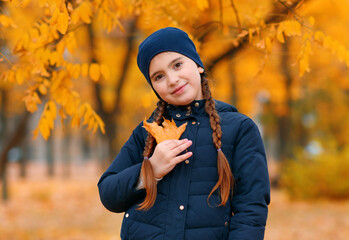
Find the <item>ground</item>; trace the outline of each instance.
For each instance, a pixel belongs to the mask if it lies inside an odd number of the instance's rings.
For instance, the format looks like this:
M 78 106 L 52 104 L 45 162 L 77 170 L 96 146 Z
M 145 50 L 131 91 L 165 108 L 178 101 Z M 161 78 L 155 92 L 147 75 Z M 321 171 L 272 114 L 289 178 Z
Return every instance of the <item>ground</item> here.
M 96 166 L 89 166 L 81 166 L 72 170 L 74 177 L 67 178 L 59 174 L 51 178 L 45 176 L 43 167 L 36 166 L 31 168 L 26 179 L 20 179 L 15 166 L 11 169 L 9 178 L 10 200 L 0 203 L 0 240 L 115 240 L 119 239 L 119 233 L 123 214 L 116 214 L 108 212 L 100 203 L 98 195 L 97 182 L 101 173 Z M 314 202 L 292 201 L 280 190 L 273 189 L 265 240 L 318 240 L 322 239 L 341 240 L 349 240 L 349 200 L 343 202 L 318 201 Z

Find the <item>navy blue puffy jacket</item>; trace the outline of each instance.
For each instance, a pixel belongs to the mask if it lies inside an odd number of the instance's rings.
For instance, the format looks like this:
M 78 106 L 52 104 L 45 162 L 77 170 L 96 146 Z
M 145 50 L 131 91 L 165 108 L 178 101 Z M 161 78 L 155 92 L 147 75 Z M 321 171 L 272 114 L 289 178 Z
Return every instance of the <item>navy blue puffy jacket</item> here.
M 209 200 L 210 206 L 207 202 L 208 195 L 218 180 L 217 165 L 217 152 L 212 142 L 212 131 L 210 127 L 209 118 L 204 108 L 205 99 L 190 104 L 190 108 L 169 106 L 166 113 L 165 117 L 169 119 L 173 118 L 178 126 L 186 122 L 188 123 L 187 127 L 181 138 L 192 140 L 193 144 L 188 150 L 193 152 L 192 156 L 186 161 L 179 164 L 158 183 L 158 192 L 155 204 L 149 211 L 142 211 L 136 210 L 145 197 L 145 190 L 136 190 L 142 162 L 142 154 L 147 134 L 141 123 L 135 128 L 131 136 L 113 162 L 101 178 L 98 184 L 101 201 L 108 210 L 115 212 L 125 212 L 121 230 L 121 238 L 127 240 L 179 240 L 183 239 L 194 240 L 220 240 L 224 239 L 255 240 L 263 239 L 270 199 L 270 191 L 268 171 L 264 148 L 258 128 L 251 119 L 241 114 L 232 106 L 216 100 L 216 107 L 221 119 L 222 133 L 222 149 L 230 164 L 235 180 L 234 195 L 225 206 L 216 207 L 220 202 L 218 191 L 213 194 Z

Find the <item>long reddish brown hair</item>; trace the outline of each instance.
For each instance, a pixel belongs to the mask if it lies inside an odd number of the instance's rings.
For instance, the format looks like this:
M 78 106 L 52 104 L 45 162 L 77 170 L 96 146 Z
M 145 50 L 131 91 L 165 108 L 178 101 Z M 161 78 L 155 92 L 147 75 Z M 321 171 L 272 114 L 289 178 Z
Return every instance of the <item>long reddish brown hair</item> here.
M 215 103 L 212 97 L 207 78 L 202 74 L 201 76 L 203 97 L 206 99 L 205 110 L 209 114 L 211 128 L 213 131 L 212 136 L 214 145 L 217 150 L 217 158 L 218 180 L 216 184 L 211 191 L 207 200 L 208 201 L 212 194 L 219 188 L 220 198 L 221 196 L 221 203 L 217 206 L 225 205 L 228 200 L 234 184 L 233 175 L 229 164 L 221 148 L 222 144 L 221 140 L 222 134 L 219 116 L 215 108 Z M 144 187 L 146 191 L 146 196 L 143 202 L 139 206 L 138 210 L 148 210 L 154 205 L 157 193 L 157 182 L 154 176 L 151 164 L 149 160 L 155 146 L 155 139 L 148 133 L 143 154 L 144 159 L 141 170 L 140 176 L 143 182 Z M 162 117 L 166 109 L 167 103 L 163 100 L 161 98 L 157 105 L 154 116 L 154 121 L 160 125 L 162 121 Z

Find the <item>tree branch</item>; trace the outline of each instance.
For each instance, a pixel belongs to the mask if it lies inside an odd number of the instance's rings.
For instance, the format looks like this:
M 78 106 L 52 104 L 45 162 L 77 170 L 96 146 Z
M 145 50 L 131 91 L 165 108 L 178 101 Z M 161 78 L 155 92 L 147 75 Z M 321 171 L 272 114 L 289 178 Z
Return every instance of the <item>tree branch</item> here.
M 239 18 L 237 9 L 235 5 L 234 0 L 231 0 L 231 5 L 234 11 L 237 23 L 239 28 L 239 32 L 243 31 L 242 30 L 242 28 L 241 23 Z
M 131 20 L 127 38 L 127 46 L 126 55 L 124 59 L 122 71 L 122 73 L 119 78 L 116 90 L 116 101 L 115 108 L 116 112 L 118 112 L 120 107 L 121 97 L 122 90 L 123 88 L 130 62 L 133 49 L 134 45 L 133 43 L 134 41 L 134 34 L 136 30 L 137 22 L 137 16 L 136 18 Z
M 234 55 L 239 51 L 243 49 L 248 43 L 248 38 L 249 38 L 248 34 L 238 39 L 238 44 L 234 44 L 223 53 L 215 57 L 209 61 L 206 65 L 206 69 L 208 72 L 212 71 L 212 70 L 215 66 L 217 64 L 221 61 Z M 290 5 L 286 8 L 282 8 L 280 9 L 276 4 L 273 11 L 272 12 L 276 14 L 272 14 L 274 15 L 268 18 L 264 20 L 266 24 L 274 23 L 281 20 L 279 20 L 279 16 L 282 15 L 284 16 L 289 11 L 289 7 L 290 9 L 294 9 L 300 5 L 298 4 L 305 2 L 305 0 L 297 0 Z

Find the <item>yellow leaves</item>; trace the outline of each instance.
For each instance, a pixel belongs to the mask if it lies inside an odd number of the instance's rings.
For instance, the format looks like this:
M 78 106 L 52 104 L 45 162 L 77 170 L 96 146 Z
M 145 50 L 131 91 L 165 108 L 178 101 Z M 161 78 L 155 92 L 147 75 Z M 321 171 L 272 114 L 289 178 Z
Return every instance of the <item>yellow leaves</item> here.
M 26 71 L 20 68 L 16 71 L 16 72 L 15 76 L 16 80 L 19 85 L 22 85 L 26 79 L 28 75 Z
M 93 62 L 90 66 L 89 73 L 90 78 L 94 81 L 97 82 L 99 80 L 100 74 L 100 66 L 98 64 L 94 63 Z
M 70 76 L 76 79 L 78 79 L 80 75 L 81 69 L 81 65 L 79 64 L 69 64 L 71 63 L 67 64 L 67 70 Z
M 71 18 L 72 16 L 72 23 L 74 24 L 78 23 L 81 19 L 84 23 L 88 24 L 91 23 L 91 17 L 93 16 L 92 7 L 90 3 L 86 1 L 83 1 L 73 12 Z
M 275 34 L 276 39 L 281 43 L 285 43 L 285 37 L 283 36 L 289 36 L 287 37 L 294 36 L 301 36 L 302 34 L 302 27 L 300 23 L 298 21 L 294 20 L 287 20 L 279 23 L 279 25 L 275 31 L 274 25 L 272 25 L 272 29 L 271 31 L 273 35 Z M 267 46 L 269 45 L 268 41 L 270 40 L 265 39 L 265 45 Z
M 44 84 L 40 84 L 38 88 L 39 92 L 43 95 L 46 95 L 47 93 L 47 88 Z
M 315 22 L 315 18 L 312 16 L 311 15 L 308 19 L 309 24 L 312 26 L 314 26 Z
M 39 132 L 39 130 L 41 134 L 46 141 L 50 135 L 50 131 L 54 128 L 54 121 L 56 118 L 57 113 L 57 109 L 56 104 L 52 101 L 48 101 L 45 105 L 44 110 L 39 121 L 38 126 L 33 132 L 34 134 L 34 138 L 36 138 Z
M 49 60 L 51 65 L 54 66 L 58 67 L 62 65 L 64 60 L 62 55 L 57 52 L 58 51 L 54 51 L 52 52 L 51 52 Z
M 63 12 L 60 11 L 58 7 L 57 6 L 53 13 L 50 21 L 51 25 L 56 26 L 58 31 L 62 34 L 65 34 L 68 28 L 69 19 L 69 15 L 68 15 L 67 11 Z
M 110 77 L 110 73 L 109 69 L 106 65 L 102 64 L 101 65 L 100 70 L 102 75 L 104 78 L 104 79 L 108 80 Z
M 92 12 L 90 4 L 86 2 L 84 2 L 79 6 L 79 10 L 80 16 L 82 20 L 83 21 L 88 24 L 88 23 L 92 22 L 91 21 Z
M 164 126 L 159 126 L 156 122 L 148 123 L 145 119 L 143 122 L 143 127 L 155 138 L 157 143 L 161 143 L 163 141 L 173 139 L 177 140 L 182 135 L 186 128 L 187 123 L 183 124 L 179 127 L 177 129 L 177 127 L 173 119 L 172 120 L 172 121 L 165 119 L 164 118 L 164 122 L 161 124 Z
M 289 36 L 302 36 L 301 25 L 298 21 L 292 20 L 287 20 L 285 21 L 280 22 L 276 32 L 276 37 L 279 42 L 283 43 L 285 42 L 284 35 Z
M 301 36 L 302 32 L 301 31 L 301 26 L 299 22 L 294 20 L 286 20 L 288 21 L 283 21 L 279 26 L 281 32 L 282 29 L 286 36 Z
M 12 27 L 16 27 L 16 26 L 11 18 L 5 15 L 0 14 L 0 24 L 5 27 L 6 27 L 6 28 L 10 26 Z
M 52 78 L 51 89 L 51 98 L 55 100 L 61 107 L 59 113 L 63 121 L 68 116 L 72 117 L 71 124 L 74 127 L 79 127 L 82 119 L 84 119 L 83 125 L 87 125 L 88 129 L 95 132 L 99 128 L 103 134 L 105 131 L 103 122 L 99 116 L 94 112 L 91 106 L 87 103 L 81 103 L 81 99 L 79 94 L 77 92 L 70 89 L 72 84 L 70 79 L 71 75 L 77 74 L 74 72 L 79 70 L 82 67 L 78 64 L 70 64 L 68 68 L 70 73 L 68 73 L 65 71 L 59 71 L 53 74 Z
M 284 36 L 282 32 L 278 32 L 276 35 L 277 40 L 281 43 L 285 43 L 285 41 Z
M 309 55 L 312 54 L 311 44 L 309 40 L 306 38 L 305 37 L 305 41 L 302 46 L 299 56 L 299 72 L 300 76 L 303 76 L 305 72 L 309 72 L 310 71 L 309 64 Z
M 89 75 L 92 80 L 96 82 L 99 80 L 101 75 L 107 80 L 110 78 L 110 73 L 109 69 L 106 65 L 102 64 L 101 65 L 96 63 L 92 63 L 90 66 L 89 71 Z M 83 65 L 83 70 L 84 74 L 86 74 L 88 70 L 88 65 L 84 64 L 86 65 Z
M 269 54 L 270 52 L 271 54 L 272 49 L 272 45 L 271 40 L 269 37 L 266 37 L 265 40 L 265 47 Z
M 114 6 L 110 5 L 109 1 L 103 1 L 102 6 L 102 7 L 99 11 L 97 20 L 101 22 L 102 23 L 102 27 L 107 30 L 108 34 L 110 32 L 118 26 L 122 30 L 120 31 L 124 31 L 124 29 L 117 16 L 113 10 L 112 10 Z
M 349 68 L 349 50 L 347 50 L 345 46 L 337 41 L 332 39 L 330 36 L 326 36 L 323 32 L 319 31 L 316 31 L 313 35 L 314 40 L 325 48 L 326 48 L 332 52 L 332 54 L 335 54 L 341 62 L 345 62 L 345 63 Z
M 83 63 L 81 69 L 81 75 L 83 76 L 87 76 L 88 74 L 88 69 L 89 67 L 87 63 Z
M 76 39 L 75 34 L 74 32 L 70 32 L 69 35 L 68 33 L 65 39 L 65 43 L 69 52 L 73 54 L 74 53 L 76 48 L 77 48 L 77 43 Z
M 325 37 L 324 33 L 320 31 L 316 31 L 314 34 L 314 39 L 317 41 L 322 42 L 325 38 Z
M 27 94 L 23 99 L 27 110 L 32 113 L 36 111 L 37 111 L 38 108 L 37 105 L 42 103 L 38 95 L 35 91 L 31 91 L 29 90 L 28 89 Z
M 202 11 L 208 8 L 209 6 L 209 1 L 207 0 L 196 0 L 197 7 Z
M 83 117 L 84 121 L 83 120 L 83 125 L 87 125 L 88 129 L 93 131 L 94 134 L 97 130 L 99 128 L 104 135 L 105 131 L 105 125 L 101 118 L 97 115 L 90 105 L 86 103 L 84 103 L 84 104 L 80 106 L 79 113 L 80 118 Z
M 63 34 L 65 34 L 68 28 L 68 23 L 69 19 L 68 15 L 67 15 L 63 13 L 59 13 L 58 19 L 57 22 L 57 27 L 58 31 L 62 33 Z

